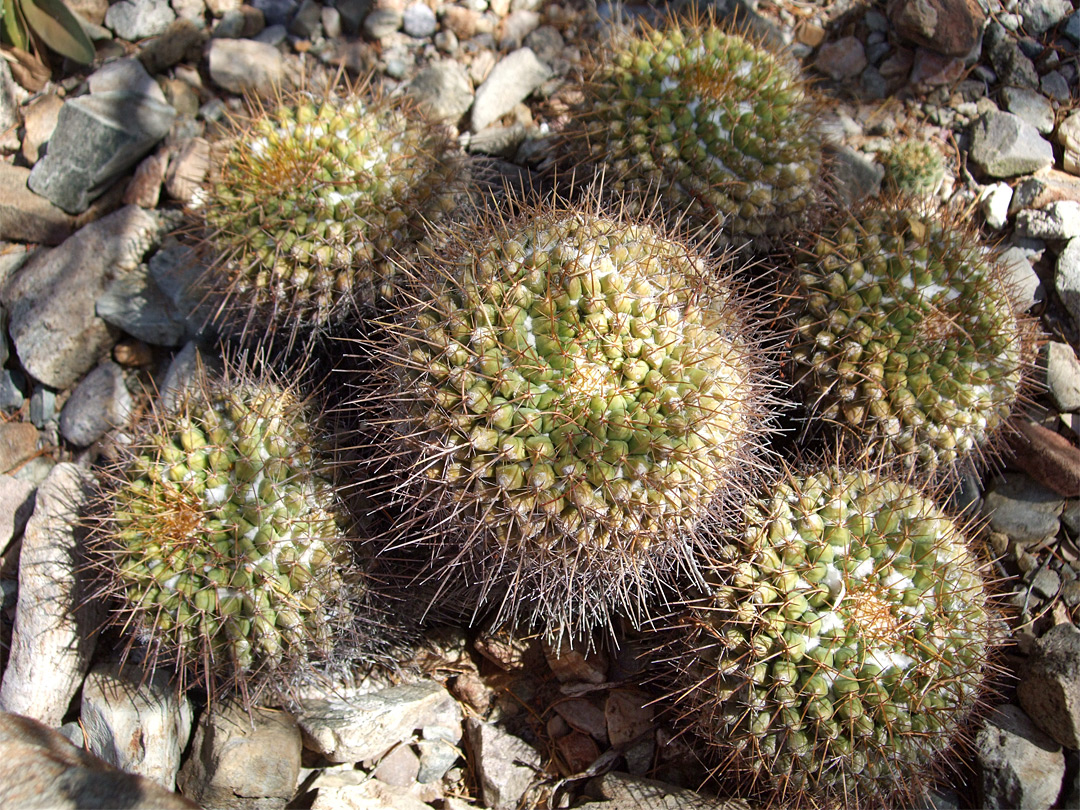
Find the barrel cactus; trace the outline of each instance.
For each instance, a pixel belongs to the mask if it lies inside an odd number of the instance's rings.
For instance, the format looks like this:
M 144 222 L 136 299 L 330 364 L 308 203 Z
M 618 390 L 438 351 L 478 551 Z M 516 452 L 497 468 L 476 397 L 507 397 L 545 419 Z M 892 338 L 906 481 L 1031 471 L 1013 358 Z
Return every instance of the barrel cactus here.
M 711 24 L 697 21 L 618 40 L 601 57 L 584 88 L 584 100 L 565 132 L 565 151 L 570 161 L 587 164 L 605 175 L 605 186 L 627 204 L 650 208 L 657 199 L 664 208 L 688 217 L 689 221 L 712 232 L 719 226 L 730 243 L 764 245 L 798 227 L 817 198 L 822 149 L 814 126 L 816 102 L 794 63 L 737 34 L 725 32 Z
M 586 210 L 543 206 L 509 222 L 490 221 L 457 238 L 457 247 L 415 271 L 425 285 L 414 307 L 398 320 L 389 362 L 371 387 L 398 411 L 387 429 L 387 452 L 375 455 L 397 466 L 394 495 L 437 545 L 471 570 L 490 600 L 501 604 L 501 617 L 548 625 L 576 636 L 609 624 L 617 612 L 640 620 L 647 598 L 682 567 L 693 567 L 692 552 L 762 455 L 762 437 L 769 427 L 770 390 L 761 373 L 766 354 L 744 315 L 736 287 L 711 281 L 705 260 L 650 225 L 629 223 Z
M 789 807 L 896 806 L 896 800 L 916 790 L 955 739 L 983 692 L 989 648 L 994 640 L 994 615 L 979 563 L 959 526 L 917 488 L 874 472 L 832 469 L 789 475 L 748 507 L 744 534 L 726 563 L 717 564 L 709 596 L 691 608 L 671 657 L 682 669 L 676 692 L 689 719 L 725 772 L 742 777 L 771 805 Z
M 795 323 L 792 354 L 807 399 L 819 417 L 845 425 L 854 441 L 932 476 L 953 471 L 958 460 L 987 452 L 1023 391 L 1032 358 L 1034 326 L 1013 300 L 1010 286 L 991 253 L 966 232 L 962 224 L 946 213 L 917 214 L 897 203 L 851 216 L 821 236 L 801 266 L 791 308 Z
M 293 391 L 268 381 L 251 380 L 209 381 L 190 389 L 176 408 L 149 416 L 106 477 L 92 544 L 117 606 L 114 621 L 135 640 L 145 644 L 148 661 L 172 665 L 183 683 L 213 687 L 236 684 L 249 692 L 262 686 L 287 687 L 289 676 L 331 658 L 336 644 L 351 636 L 351 606 L 362 593 L 362 582 L 342 532 L 342 511 L 326 477 L 306 408 Z
M 399 104 L 384 100 L 361 101 L 354 91 L 343 97 L 300 94 L 267 109 L 257 108 L 248 124 L 238 125 L 195 210 L 207 233 L 208 264 L 206 286 L 224 297 L 225 325 L 239 324 L 249 329 L 281 331 L 292 339 L 302 332 L 318 334 L 357 306 L 372 308 L 393 292 L 393 264 L 386 260 L 418 239 L 422 222 L 436 220 L 451 208 L 461 169 L 446 133 Z
M 946 171 L 942 153 L 931 143 L 914 140 L 903 140 L 884 153 L 884 163 L 887 181 L 892 188 L 902 194 L 913 196 L 929 195 L 935 193 L 944 180 Z

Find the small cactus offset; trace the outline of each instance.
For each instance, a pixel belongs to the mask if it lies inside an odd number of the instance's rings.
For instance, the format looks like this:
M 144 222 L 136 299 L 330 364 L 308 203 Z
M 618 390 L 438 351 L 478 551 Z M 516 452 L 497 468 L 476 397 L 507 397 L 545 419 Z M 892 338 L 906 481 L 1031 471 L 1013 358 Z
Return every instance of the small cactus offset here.
M 912 140 L 903 140 L 884 154 L 884 162 L 887 181 L 896 192 L 911 196 L 922 196 L 934 194 L 942 184 L 946 171 L 944 161 L 940 151 L 930 143 Z
M 205 285 L 224 296 L 225 324 L 281 331 L 292 339 L 300 332 L 319 333 L 356 307 L 371 308 L 393 293 L 392 264 L 386 260 L 419 238 L 423 222 L 436 220 L 452 207 L 461 169 L 446 133 L 402 107 L 380 99 L 363 101 L 355 94 L 319 98 L 303 93 L 281 100 L 273 109 L 256 109 L 250 122 L 239 129 L 221 160 L 197 210 L 206 228 L 209 269 Z
M 436 279 L 399 321 L 389 363 L 373 387 L 396 413 L 386 441 L 400 480 L 393 494 L 453 558 L 470 566 L 492 594 L 502 582 L 512 582 L 502 604 L 502 616 L 567 630 L 574 636 L 609 624 L 620 611 L 639 621 L 647 598 L 680 568 L 693 568 L 692 553 L 721 507 L 760 460 L 770 401 L 759 340 L 745 321 L 735 288 L 708 281 L 705 260 L 649 225 L 625 223 L 593 212 L 542 207 L 508 223 L 492 222 L 458 237 L 456 250 L 416 270 L 418 279 Z
M 816 103 L 794 64 L 739 35 L 702 21 L 653 30 L 613 43 L 584 86 L 585 99 L 566 133 L 566 151 L 571 158 L 603 173 L 608 191 L 621 195 L 620 202 L 642 209 L 658 201 L 665 209 L 687 216 L 690 222 L 712 232 L 719 226 L 725 239 L 735 245 L 766 244 L 799 226 L 817 198 L 822 151 L 814 126 Z
M 897 202 L 850 217 L 818 238 L 812 254 L 802 265 L 792 303 L 794 329 L 792 352 L 798 378 L 815 414 L 845 426 L 852 441 L 881 451 L 888 462 L 898 460 L 931 476 L 951 473 L 958 460 L 989 451 L 995 434 L 1007 420 L 1023 390 L 1033 358 L 1034 323 L 1014 304 L 1008 283 L 990 252 L 945 213 L 917 214 Z
M 963 529 L 915 487 L 869 472 L 834 469 L 789 475 L 748 508 L 745 533 L 728 562 L 717 564 L 711 593 L 692 608 L 670 653 L 682 673 L 676 691 L 686 718 L 703 739 L 724 774 L 743 778 L 755 793 L 783 807 L 896 806 L 895 801 L 918 791 L 960 731 L 983 691 L 994 617 L 978 560 L 968 548 Z
M 183 685 L 236 686 L 249 693 L 269 684 L 286 691 L 290 675 L 327 659 L 349 635 L 352 621 L 350 604 L 361 594 L 361 581 L 341 529 L 342 511 L 322 468 L 306 409 L 293 392 L 269 381 L 208 379 L 188 390 L 178 408 L 149 417 L 106 479 L 92 545 L 117 605 L 114 622 L 146 646 L 149 663 L 173 665 Z

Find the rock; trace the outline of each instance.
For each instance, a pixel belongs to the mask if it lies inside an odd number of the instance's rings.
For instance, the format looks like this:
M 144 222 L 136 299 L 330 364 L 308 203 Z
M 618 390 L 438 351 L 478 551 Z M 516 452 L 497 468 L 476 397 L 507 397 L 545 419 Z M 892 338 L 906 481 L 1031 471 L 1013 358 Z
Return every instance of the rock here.
M 472 108 L 471 126 L 472 132 L 478 132 L 508 113 L 552 75 L 551 69 L 537 58 L 530 48 L 520 48 L 499 61 L 484 81 L 477 89 Z
M 368 38 L 377 40 L 389 36 L 402 27 L 403 21 L 403 13 L 399 10 L 388 8 L 380 8 L 370 11 L 365 17 L 363 23 L 363 32 Z
M 935 52 L 950 56 L 965 56 L 975 47 L 987 15 L 975 0 L 889 0 L 886 11 L 898 34 L 905 39 Z
M 1063 167 L 1065 171 L 1073 175 L 1080 175 L 1080 110 L 1072 113 L 1062 121 L 1058 128 L 1056 139 L 1063 149 Z
M 310 810 L 431 810 L 431 806 L 416 798 L 403 788 L 389 785 L 377 779 L 368 779 L 358 784 L 333 787 L 320 787 L 316 798 Z
M 262 12 L 268 26 L 281 25 L 285 27 L 300 5 L 300 0 L 251 0 L 250 5 Z
M 1048 240 L 1068 240 L 1080 235 L 1080 201 L 1056 201 L 1042 210 L 1026 209 L 1019 212 L 1016 218 L 1016 234 L 1021 237 Z
M 1073 5 L 1067 0 L 1020 0 L 1018 10 L 1023 20 L 1025 32 L 1033 36 L 1038 36 L 1056 26 L 1073 12 Z
M 417 781 L 420 765 L 419 757 L 410 745 L 401 745 L 394 747 L 379 759 L 373 773 L 378 780 L 392 786 L 406 788 L 412 785 Z
M 549 25 L 542 25 L 527 35 L 524 41 L 525 46 L 531 48 L 540 60 L 551 67 L 556 60 L 560 58 L 565 47 L 565 42 L 562 35 L 556 27 Z
M 473 103 L 473 89 L 466 69 L 454 60 L 440 60 L 431 63 L 411 81 L 408 92 L 432 120 L 456 123 Z
M 358 762 L 379 756 L 397 743 L 410 739 L 416 730 L 432 726 L 439 726 L 456 732 L 460 740 L 461 709 L 451 695 L 439 684 L 431 681 L 393 687 L 369 694 L 337 694 L 324 698 L 301 699 L 297 718 L 307 747 L 334 762 Z
M 15 84 L 6 60 L 0 59 L 0 112 L 0 151 L 12 152 L 18 149 L 20 144 L 16 132 L 19 125 L 19 107 L 15 94 Z
M 281 52 L 273 45 L 248 39 L 213 39 L 210 44 L 208 62 L 211 77 L 215 83 L 227 90 L 237 93 L 253 92 L 265 94 L 280 86 L 284 78 L 284 61 Z
M 215 26 L 212 34 L 212 38 L 243 39 L 251 39 L 259 35 L 266 28 L 266 22 L 262 12 L 247 5 L 226 12 Z
M 653 731 L 653 719 L 652 698 L 641 690 L 633 689 L 616 689 L 609 694 L 605 706 L 605 715 L 610 743 L 612 747 L 623 749 Z
M 600 750 L 595 741 L 590 736 L 574 731 L 555 739 L 555 745 L 569 773 L 574 774 L 584 773 L 600 756 Z
M 412 37 L 420 39 L 431 37 L 436 32 L 438 25 L 434 11 L 426 4 L 421 2 L 415 2 L 405 8 L 402 17 L 402 26 L 406 34 Z
M 151 209 L 156 208 L 160 197 L 161 188 L 169 161 L 167 152 L 160 152 L 146 156 L 137 167 L 133 177 L 124 194 L 123 201 L 124 205 L 137 205 L 142 208 Z
M 844 145 L 838 149 L 830 146 L 825 148 L 833 162 L 833 182 L 837 199 L 850 207 L 869 197 L 873 197 L 880 193 L 881 185 L 885 171 L 884 167 L 861 152 Z
M 176 111 L 168 105 L 141 94 L 132 94 L 122 90 L 82 96 L 66 101 L 60 111 L 56 128 L 50 139 L 47 155 L 33 167 L 28 184 L 33 191 L 44 196 L 69 213 L 80 213 L 118 177 L 134 165 L 168 133 L 176 117 Z
M 1071 99 L 1071 90 L 1069 82 L 1062 73 L 1056 70 L 1052 70 L 1040 77 L 1040 88 L 1045 95 L 1061 103 L 1068 103 Z M 1071 75 L 1075 76 L 1075 72 Z
M 1055 202 L 1062 201 L 1073 201 L 1080 202 L 1080 178 L 1054 169 L 1050 169 L 1037 175 L 1024 178 L 1015 184 L 1013 200 L 1010 205 L 1010 216 L 1026 208 L 1041 209 Z
M 48 141 L 55 129 L 59 114 L 64 102 L 57 94 L 49 93 L 42 95 L 23 108 L 23 120 L 25 132 L 22 144 L 22 154 L 28 165 L 32 166 L 38 161 L 41 149 Z
M 137 58 L 153 76 L 163 73 L 186 59 L 196 63 L 201 55 L 201 46 L 207 36 L 205 28 L 188 19 L 178 18 L 159 36 L 143 43 Z
M 62 436 L 76 446 L 83 447 L 91 445 L 105 434 L 109 429 L 123 425 L 127 422 L 133 409 L 133 399 L 126 385 L 123 369 L 111 360 L 105 360 L 79 383 L 61 411 L 59 424 Z
M 1059 296 L 1076 325 L 1080 327 L 1080 237 L 1071 239 L 1058 257 L 1055 279 L 1055 287 Z
M 586 699 L 580 698 L 576 698 L 568 700 L 562 700 L 556 703 L 553 708 L 565 721 L 572 728 L 577 731 L 588 734 L 601 743 L 609 743 L 607 718 L 605 712 Z
M 370 11 L 372 4 L 372 0 L 337 0 L 335 7 L 340 14 L 343 31 L 346 35 L 354 36 L 360 32 L 362 23 Z
M 1049 393 L 1059 411 L 1064 413 L 1080 411 L 1080 361 L 1072 347 L 1064 343 L 1051 341 L 1046 344 L 1046 374 Z
M 145 266 L 141 266 L 134 271 L 112 282 L 96 302 L 96 312 L 100 318 L 133 336 L 152 344 L 164 346 L 180 346 L 189 334 L 186 319 L 173 302 L 160 288 Z
M 537 751 L 522 740 L 492 725 L 470 716 L 466 721 L 466 734 L 472 756 L 470 762 L 475 769 L 481 797 L 486 807 L 496 810 L 514 810 L 530 786 L 541 779 L 541 758 Z
M 1053 105 L 1045 96 L 1031 89 L 1020 87 L 1004 87 L 1001 92 L 1001 96 L 1007 110 L 1015 114 L 1034 127 L 1042 134 L 1048 134 L 1053 131 L 1055 118 Z
M 185 695 L 179 695 L 163 671 L 148 678 L 130 670 L 122 671 L 116 664 L 106 663 L 95 666 L 88 675 L 82 689 L 80 721 L 86 737 L 88 750 L 121 769 L 150 779 L 169 790 L 173 790 L 183 751 L 187 744 L 192 724 L 191 708 Z
M 863 46 L 860 40 L 853 36 L 847 36 L 838 40 L 821 45 L 814 63 L 815 68 L 837 82 L 858 76 L 868 64 Z
M 466 148 L 469 153 L 509 158 L 513 156 L 526 137 L 526 129 L 523 123 L 516 122 L 508 126 L 490 126 L 470 138 Z
M 305 39 L 310 39 L 321 33 L 322 6 L 315 0 L 303 0 L 288 26 L 288 32 L 293 35 Z
M 1013 195 L 1012 189 L 1007 183 L 999 182 L 986 186 L 979 195 L 979 204 L 987 224 L 994 230 L 1000 230 L 1007 223 L 1009 204 Z
M 1052 146 L 1040 136 L 1035 128 L 1017 116 L 1010 113 L 991 111 L 981 116 L 972 126 L 972 139 L 969 159 L 990 177 L 1007 177 L 1032 173 L 1053 165 L 1054 159 Z
M 27 386 L 25 375 L 16 369 L 5 369 L 0 369 L 0 410 L 11 413 L 19 410 L 24 403 Z
M 341 37 L 343 32 L 341 15 L 337 8 L 325 6 L 320 10 L 320 22 L 323 32 L 327 39 L 335 40 Z
M 994 479 L 984 499 L 983 513 L 988 519 L 992 529 L 1006 534 L 1014 541 L 1028 541 L 1041 540 L 1056 535 L 1059 528 L 1059 517 L 1064 507 L 1064 498 L 1022 474 L 1007 473 Z
M 61 733 L 27 717 L 0 711 L 0 806 L 22 810 L 104 810 L 123 807 L 127 810 L 197 810 L 196 806 L 145 778 L 118 770 L 94 755 L 76 747 Z
M 0 474 L 0 556 L 7 552 L 13 540 L 21 534 L 33 510 L 35 501 L 35 487 L 28 483 L 14 478 L 6 474 Z
M 80 565 L 77 530 L 80 508 L 89 496 L 93 483 L 92 474 L 67 462 L 56 465 L 38 490 L 34 511 L 25 528 L 20 552 L 18 600 L 9 660 L 0 685 L 0 710 L 28 716 L 54 727 L 59 726 L 88 669 L 96 638 L 94 632 L 98 627 L 97 609 L 88 604 L 77 574 Z
M 31 170 L 0 161 L 0 240 L 11 240 L 54 245 L 59 244 L 71 234 L 74 228 L 74 218 L 45 198 L 30 191 L 27 185 Z
M 624 773 L 611 772 L 591 780 L 586 787 L 587 796 L 600 800 L 579 805 L 579 810 L 638 810 L 643 807 L 652 810 L 750 810 L 750 805 L 741 800 L 718 800 L 689 789 L 679 787 L 651 779 L 634 777 Z
M 923 89 L 945 85 L 955 84 L 962 76 L 966 68 L 963 60 L 957 57 L 950 57 L 922 48 L 918 48 L 915 53 L 912 69 L 907 81 L 911 86 Z
M 37 429 L 32 424 L 20 422 L 0 422 L 0 472 L 10 472 L 37 453 L 39 436 Z
M 415 780 L 422 784 L 430 784 L 439 782 L 447 772 L 457 761 L 460 755 L 459 748 L 461 737 L 460 726 L 449 728 L 442 726 L 426 726 L 421 731 L 420 740 L 417 745 L 419 749 L 419 767 Z
M 94 313 L 94 302 L 114 276 L 134 269 L 157 236 L 159 224 L 154 215 L 135 206 L 128 206 L 82 228 L 58 247 L 46 253 L 36 255 L 0 288 L 0 299 L 11 315 L 10 334 L 24 368 L 35 378 L 57 389 L 68 388 L 105 354 L 114 341 L 114 331 Z
M 108 92 L 125 92 L 135 95 L 146 96 L 162 104 L 167 104 L 166 98 L 161 88 L 148 72 L 140 60 L 133 58 L 124 58 L 105 64 L 88 77 L 87 81 L 91 93 L 96 94 Z
M 475 36 L 478 30 L 478 13 L 472 9 L 456 5 L 444 5 L 441 11 L 441 19 L 443 27 L 456 35 L 460 40 L 465 41 Z
M 1060 746 L 1038 729 L 1018 707 L 1007 704 L 994 708 L 987 718 L 985 727 L 976 734 L 975 743 L 978 774 L 976 785 L 983 807 L 993 810 L 1009 808 L 1023 808 L 1033 810 L 1047 810 L 1054 804 L 1060 790 L 1065 771 L 1065 761 Z
M 1037 88 L 1039 78 L 1033 63 L 1021 50 L 1014 35 L 997 22 L 992 22 L 987 26 L 984 36 L 983 53 L 988 54 L 992 67 L 1003 85 Z
M 192 740 L 191 753 L 180 771 L 177 782 L 182 793 L 199 804 L 222 810 L 281 810 L 293 796 L 300 770 L 302 745 L 301 735 L 295 719 L 289 713 L 257 707 L 247 710 L 235 702 L 228 702 L 206 712 L 200 722 Z
M 499 36 L 498 45 L 500 50 L 511 51 L 521 47 L 528 36 L 540 26 L 541 18 L 537 12 L 525 9 L 521 9 L 511 13 L 503 19 L 499 27 Z M 547 64 L 548 60 L 540 58 Z
M 559 648 L 545 640 L 543 650 L 548 666 L 561 683 L 590 683 L 597 684 L 606 682 L 609 663 L 607 655 L 600 648 L 593 648 L 586 653 L 581 647 L 571 648 L 565 640 Z
M 1070 624 L 1059 624 L 1048 631 L 1035 642 L 1033 653 L 1023 667 L 1017 690 L 1020 705 L 1035 724 L 1059 744 L 1070 749 L 1080 748 L 1080 629 Z
M 104 22 L 119 38 L 134 42 L 144 38 L 162 34 L 175 19 L 176 15 L 167 0 L 120 0 L 111 5 L 105 15 Z

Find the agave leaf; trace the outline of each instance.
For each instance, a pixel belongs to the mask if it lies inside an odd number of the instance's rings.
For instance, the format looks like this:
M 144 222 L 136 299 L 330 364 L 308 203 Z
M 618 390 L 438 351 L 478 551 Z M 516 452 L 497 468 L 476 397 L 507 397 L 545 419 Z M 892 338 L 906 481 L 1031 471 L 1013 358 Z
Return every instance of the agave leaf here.
M 2 13 L 3 31 L 9 44 L 18 49 L 24 51 L 28 49 L 28 37 L 24 22 L 21 18 L 15 4 L 15 0 L 3 0 Z
M 79 63 L 87 64 L 93 61 L 95 54 L 94 47 L 75 16 L 61 0 L 19 0 L 27 22 L 32 29 L 50 49 Z

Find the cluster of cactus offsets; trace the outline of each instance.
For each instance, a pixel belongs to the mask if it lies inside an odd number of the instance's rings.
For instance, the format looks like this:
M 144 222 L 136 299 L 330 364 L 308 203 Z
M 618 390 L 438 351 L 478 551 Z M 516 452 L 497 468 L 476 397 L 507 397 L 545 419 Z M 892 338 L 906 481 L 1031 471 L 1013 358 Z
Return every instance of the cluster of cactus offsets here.
M 957 460 L 985 452 L 1021 394 L 1032 359 L 1033 325 L 1012 300 L 1010 288 L 991 254 L 944 213 L 918 215 L 896 203 L 853 216 L 818 239 L 812 256 L 802 264 L 792 308 L 796 324 L 792 352 L 807 401 L 818 415 L 848 427 L 854 440 L 930 475 L 951 472 Z
M 659 197 L 663 207 L 686 215 L 690 222 L 713 231 L 719 226 L 731 244 L 764 244 L 798 226 L 816 200 L 821 158 L 820 143 L 814 125 L 816 103 L 794 65 L 737 34 L 725 33 L 713 25 L 698 22 L 681 27 L 674 23 L 667 30 L 651 30 L 613 45 L 585 86 L 585 100 L 566 134 L 570 154 L 604 172 L 606 189 L 627 204 L 650 205 Z
M 488 584 L 512 580 L 502 617 L 555 626 L 574 635 L 609 624 L 620 611 L 638 619 L 644 601 L 682 566 L 691 567 L 695 544 L 761 457 L 770 395 L 762 374 L 764 353 L 732 287 L 711 280 L 705 260 L 648 224 L 630 224 L 595 213 L 544 206 L 508 223 L 490 222 L 458 238 L 457 252 L 416 271 L 420 280 L 438 276 L 398 326 L 395 364 L 376 385 L 399 415 L 388 444 L 413 473 L 396 491 L 417 520 L 433 527 Z
M 372 307 L 393 294 L 393 264 L 386 259 L 421 237 L 421 223 L 436 220 L 452 207 L 459 168 L 446 133 L 403 108 L 383 100 L 361 101 L 357 96 L 317 98 L 303 93 L 268 110 L 258 110 L 251 121 L 238 132 L 207 190 L 199 212 L 209 231 L 210 267 L 208 287 L 226 294 L 225 309 L 245 325 L 282 330 L 293 337 L 301 330 L 317 333 L 357 306 Z
M 213 688 L 218 684 L 256 688 L 270 674 L 291 672 L 324 661 L 349 632 L 351 603 L 361 583 L 340 526 L 341 512 L 330 483 L 320 475 L 320 463 L 304 405 L 290 391 L 266 382 L 210 382 L 189 391 L 178 409 L 153 416 L 108 479 L 96 546 L 112 579 L 110 586 L 120 605 L 115 619 L 147 644 L 149 660 L 171 662 L 184 681 Z
M 943 182 L 946 169 L 941 152 L 930 143 L 912 140 L 904 140 L 885 153 L 884 160 L 887 181 L 897 192 L 907 195 L 916 196 L 933 194 Z
M 729 563 L 721 564 L 709 597 L 691 609 L 691 632 L 682 638 L 676 660 L 691 686 L 679 694 L 689 718 L 727 772 L 738 774 L 782 806 L 855 807 L 883 805 L 932 771 L 942 752 L 954 742 L 983 687 L 994 618 L 978 560 L 968 548 L 961 528 L 916 488 L 873 472 L 833 469 L 815 473 L 791 474 L 748 508 L 745 533 Z

